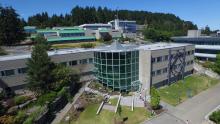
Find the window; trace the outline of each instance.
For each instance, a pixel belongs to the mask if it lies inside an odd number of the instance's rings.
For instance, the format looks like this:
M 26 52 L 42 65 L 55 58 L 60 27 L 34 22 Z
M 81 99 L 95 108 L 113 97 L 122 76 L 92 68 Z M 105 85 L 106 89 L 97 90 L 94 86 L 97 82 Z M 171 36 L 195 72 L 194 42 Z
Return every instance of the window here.
M 160 75 L 161 74 L 161 70 L 157 70 L 157 75 Z
M 155 63 L 155 58 L 152 58 L 152 63 Z
M 167 73 L 167 68 L 164 68 L 163 71 L 163 73 Z
M 89 64 L 92 64 L 93 62 L 93 58 L 89 58 Z
M 15 74 L 14 70 L 13 69 L 11 70 L 6 70 L 2 73 L 4 73 L 4 76 L 10 76 Z
M 152 70 L 152 77 L 154 77 L 156 75 L 154 70 L 153 72 Z
M 23 74 L 27 73 L 27 68 L 19 68 L 18 71 L 19 74 Z
M 161 62 L 162 61 L 162 57 L 157 57 L 157 62 Z
M 1 76 L 5 76 L 5 72 L 3 71 L 1 71 Z
M 168 59 L 168 55 L 164 56 L 164 61 L 167 61 Z
M 70 61 L 69 64 L 71 66 L 77 65 L 77 61 L 76 60 L 74 61 Z
M 80 59 L 80 64 L 87 64 L 87 59 L 82 59 L 81 61 Z

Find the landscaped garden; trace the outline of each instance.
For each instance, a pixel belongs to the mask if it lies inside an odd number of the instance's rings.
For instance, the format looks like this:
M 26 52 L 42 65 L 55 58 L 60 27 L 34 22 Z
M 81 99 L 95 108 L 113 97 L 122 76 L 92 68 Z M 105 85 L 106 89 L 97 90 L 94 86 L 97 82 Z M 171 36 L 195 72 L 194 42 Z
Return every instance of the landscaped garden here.
M 96 112 L 99 106 L 98 104 L 94 104 L 90 105 L 82 112 L 80 116 L 76 121 L 72 121 L 71 124 L 115 124 L 113 123 L 117 124 L 117 121 L 125 119 L 125 124 L 138 124 L 149 118 L 150 118 L 150 113 L 145 110 L 147 109 L 143 108 L 134 108 L 134 111 L 132 112 L 130 107 L 122 107 L 121 112 L 121 117 L 119 114 L 106 110 L 102 110 L 100 114 L 98 115 L 96 115 Z
M 219 80 L 211 78 L 205 75 L 201 75 L 196 74 L 189 76 L 184 79 L 184 80 L 185 81 L 181 80 L 176 83 L 172 84 L 173 85 L 163 87 L 158 90 L 161 98 L 163 101 L 175 106 L 183 102 L 189 98 L 194 96 L 199 93 L 215 85 L 219 82 Z

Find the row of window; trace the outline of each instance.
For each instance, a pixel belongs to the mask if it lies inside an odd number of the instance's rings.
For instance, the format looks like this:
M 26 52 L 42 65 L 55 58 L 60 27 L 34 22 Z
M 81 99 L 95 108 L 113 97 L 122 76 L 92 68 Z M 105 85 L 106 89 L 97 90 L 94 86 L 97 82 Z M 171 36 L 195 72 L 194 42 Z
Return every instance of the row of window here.
M 8 76 L 15 75 L 15 73 L 19 74 L 23 74 L 27 72 L 27 68 L 26 67 L 24 68 L 19 68 L 15 70 L 13 69 L 1 71 L 1 76 Z
M 155 70 L 157 71 L 152 71 L 152 77 L 157 76 L 162 74 L 167 73 L 168 69 L 166 68 L 162 68 L 164 69 Z
M 163 56 L 161 56 L 153 58 L 152 59 L 152 63 L 156 63 L 164 61 L 167 61 L 169 58 L 169 56 L 167 55 Z M 193 55 L 194 54 L 194 50 L 190 51 L 188 51 L 184 54 L 189 55 Z M 173 56 L 175 55 L 171 55 L 171 57 Z
M 27 73 L 28 68 L 26 67 L 22 68 L 14 69 L 12 69 L 0 71 L 0 76 L 11 76 L 17 74 L 23 74 Z M 93 62 L 93 58 L 88 58 L 90 59 L 85 59 L 79 60 L 79 64 L 92 64 Z M 78 64 L 78 61 L 77 60 L 73 60 L 75 61 L 63 62 L 59 63 L 62 64 L 66 66 L 67 66 L 67 64 L 70 66 L 74 66 Z
M 155 70 L 157 71 L 152 71 L 152 77 L 157 76 L 162 74 L 167 73 L 168 69 L 166 68 L 162 68 L 164 69 Z M 194 63 L 192 59 L 191 61 L 186 62 L 186 65 L 192 65 Z M 180 66 L 182 65 L 180 64 L 176 65 L 175 66 L 174 64 L 173 69 L 175 69 Z

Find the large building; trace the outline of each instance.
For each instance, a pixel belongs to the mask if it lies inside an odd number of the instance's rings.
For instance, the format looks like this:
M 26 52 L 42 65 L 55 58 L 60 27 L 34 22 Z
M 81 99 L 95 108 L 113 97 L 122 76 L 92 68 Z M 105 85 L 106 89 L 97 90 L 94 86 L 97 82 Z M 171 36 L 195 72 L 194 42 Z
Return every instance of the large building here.
M 162 43 L 153 44 L 149 45 L 122 45 L 115 41 L 112 45 L 108 46 L 101 47 L 93 49 L 71 49 L 52 51 L 48 52 L 49 56 L 50 56 L 52 61 L 56 63 L 61 63 L 66 65 L 70 67 L 78 69 L 82 75 L 82 77 L 90 77 L 94 72 L 97 79 L 102 84 L 115 90 L 124 91 L 149 91 L 150 86 L 160 87 L 166 85 L 170 84 L 177 81 L 181 79 L 185 76 L 189 75 L 193 73 L 194 45 L 184 44 Z M 30 59 L 30 53 L 25 55 L 12 55 L 4 56 L 0 57 L 0 86 L 3 88 L 10 87 L 15 90 L 24 87 L 26 84 L 25 80 L 26 78 L 26 72 L 27 68 L 26 63 L 29 57 Z
M 200 60 L 204 60 L 215 61 L 216 57 L 216 55 L 220 53 L 220 37 L 216 36 L 203 36 L 201 35 L 201 31 L 197 30 L 190 30 L 192 31 L 188 31 L 188 35 L 186 36 L 174 37 L 172 38 L 175 43 L 183 43 L 194 44 L 195 46 L 195 57 Z
M 85 24 L 78 26 L 85 29 L 86 30 L 87 29 L 94 30 L 98 30 L 100 28 L 112 29 L 112 25 L 110 24 L 96 23 L 92 24 Z

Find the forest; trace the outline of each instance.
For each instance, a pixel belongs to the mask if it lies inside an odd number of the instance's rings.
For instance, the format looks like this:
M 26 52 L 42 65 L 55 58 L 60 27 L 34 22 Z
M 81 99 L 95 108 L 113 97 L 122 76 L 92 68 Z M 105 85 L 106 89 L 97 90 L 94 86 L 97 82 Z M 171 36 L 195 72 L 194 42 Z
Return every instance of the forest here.
M 177 16 L 173 14 L 167 13 L 154 13 L 146 11 L 142 11 L 122 10 L 115 10 L 109 9 L 105 7 L 97 7 L 99 8 L 91 7 L 83 7 L 77 6 L 72 9 L 70 13 L 69 13 L 58 15 L 55 14 L 51 16 L 49 16 L 47 12 L 39 13 L 29 17 L 27 21 L 27 25 L 31 25 L 36 26 L 39 28 L 43 28 L 57 26 L 76 26 L 81 24 L 90 23 L 106 23 L 116 18 L 116 15 L 118 15 L 119 19 L 124 20 L 136 20 L 138 24 L 143 25 L 147 25 L 147 29 L 155 30 L 164 32 L 164 31 L 172 36 L 186 35 L 187 30 L 192 29 L 197 29 L 197 25 L 194 24 L 190 21 L 185 21 L 181 19 Z

